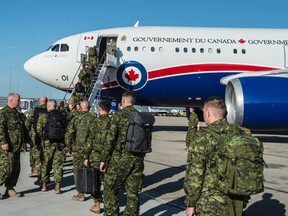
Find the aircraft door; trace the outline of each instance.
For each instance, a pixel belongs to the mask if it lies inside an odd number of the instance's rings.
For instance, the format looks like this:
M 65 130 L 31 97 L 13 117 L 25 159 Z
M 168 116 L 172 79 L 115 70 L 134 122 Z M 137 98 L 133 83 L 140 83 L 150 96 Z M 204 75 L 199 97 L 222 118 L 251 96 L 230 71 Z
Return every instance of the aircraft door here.
M 284 45 L 284 56 L 285 60 L 284 58 L 284 64 L 285 68 L 288 68 L 288 45 Z
M 77 52 L 77 56 L 76 58 L 79 63 L 81 62 L 81 54 L 86 54 L 89 47 L 96 46 L 98 37 L 98 33 L 90 32 L 81 35 L 79 43 Z

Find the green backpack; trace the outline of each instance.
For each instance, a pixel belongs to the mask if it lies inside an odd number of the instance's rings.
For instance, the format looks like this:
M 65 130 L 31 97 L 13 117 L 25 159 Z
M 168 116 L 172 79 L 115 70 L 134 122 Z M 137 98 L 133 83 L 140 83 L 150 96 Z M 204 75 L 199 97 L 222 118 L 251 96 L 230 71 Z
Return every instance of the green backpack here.
M 214 161 L 216 165 L 216 173 L 218 185 L 222 192 L 229 195 L 243 196 L 247 196 L 259 193 L 264 191 L 264 166 L 266 165 L 263 159 L 263 155 L 264 149 L 262 142 L 255 137 L 251 135 L 245 134 L 238 135 L 232 134 L 218 134 L 219 140 L 219 144 L 217 147 L 215 156 Z

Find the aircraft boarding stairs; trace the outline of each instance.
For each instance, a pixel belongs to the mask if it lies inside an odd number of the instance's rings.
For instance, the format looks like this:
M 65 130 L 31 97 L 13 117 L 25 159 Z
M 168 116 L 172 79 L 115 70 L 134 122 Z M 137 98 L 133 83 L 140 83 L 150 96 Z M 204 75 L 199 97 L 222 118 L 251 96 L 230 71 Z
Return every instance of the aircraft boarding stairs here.
M 101 92 L 103 85 L 105 78 L 106 80 L 107 75 L 109 72 L 109 70 L 117 68 L 117 58 L 107 53 L 106 55 L 106 59 L 103 64 L 99 64 L 95 70 L 95 75 L 92 80 L 91 85 L 91 91 L 87 93 L 88 101 L 89 101 L 91 105 L 90 112 L 94 112 L 98 113 L 98 108 L 101 98 Z M 88 96 L 89 94 L 89 98 Z

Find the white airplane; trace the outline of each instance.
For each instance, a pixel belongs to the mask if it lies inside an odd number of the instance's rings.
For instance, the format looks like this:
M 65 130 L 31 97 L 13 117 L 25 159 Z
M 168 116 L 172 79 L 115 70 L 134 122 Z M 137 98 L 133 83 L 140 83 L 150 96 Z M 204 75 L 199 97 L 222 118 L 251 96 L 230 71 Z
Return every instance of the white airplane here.
M 170 27 L 135 27 L 116 28 L 87 32 L 71 36 L 58 40 L 44 52 L 33 57 L 25 63 L 24 68 L 31 76 L 48 85 L 66 91 L 71 91 L 78 80 L 77 75 L 81 66 L 81 56 L 87 52 L 87 47 L 95 46 L 99 52 L 100 63 L 107 62 L 109 56 L 105 54 L 111 38 L 116 42 L 117 46 L 115 62 L 110 66 L 102 86 L 101 96 L 119 100 L 122 92 L 128 89 L 137 91 L 137 101 L 139 105 L 160 106 L 166 106 L 201 107 L 206 99 L 211 96 L 225 97 L 228 109 L 228 117 L 229 122 L 241 124 L 250 128 L 271 129 L 288 129 L 288 117 L 287 113 L 288 103 L 288 73 L 286 69 L 288 65 L 288 30 L 282 29 L 252 29 L 220 28 Z

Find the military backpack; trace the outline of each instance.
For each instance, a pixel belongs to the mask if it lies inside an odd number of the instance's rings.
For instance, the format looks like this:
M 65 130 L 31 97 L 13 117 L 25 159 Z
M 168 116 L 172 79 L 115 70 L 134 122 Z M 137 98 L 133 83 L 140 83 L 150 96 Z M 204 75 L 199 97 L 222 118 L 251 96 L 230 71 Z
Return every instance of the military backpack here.
M 216 155 L 214 159 L 217 159 L 214 161 L 216 168 L 216 175 L 218 186 L 223 193 L 230 195 L 243 196 L 247 196 L 259 193 L 264 191 L 264 166 L 266 165 L 263 159 L 263 155 L 264 149 L 262 142 L 255 137 L 251 135 L 244 133 L 240 135 L 230 134 L 217 134 L 219 142 L 216 151 Z M 214 162 L 209 162 L 212 164 Z
M 67 118 L 61 111 L 57 110 L 53 110 L 49 112 L 48 111 L 47 118 L 46 128 L 45 135 L 44 134 L 46 140 L 47 139 L 51 141 L 62 141 L 64 140 L 67 124 L 68 123 Z
M 154 122 L 155 122 L 155 118 L 152 114 L 148 113 L 144 113 L 134 110 L 135 111 L 122 110 L 130 116 L 125 145 L 125 149 L 129 152 L 131 153 L 138 154 L 148 153 L 152 151 L 151 145 L 152 139 L 152 130 Z

